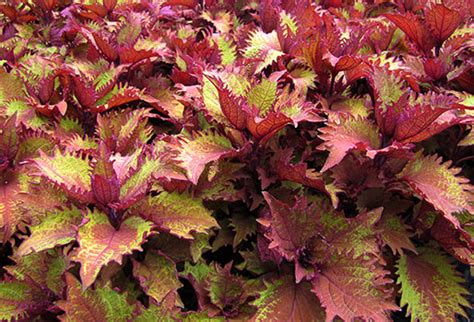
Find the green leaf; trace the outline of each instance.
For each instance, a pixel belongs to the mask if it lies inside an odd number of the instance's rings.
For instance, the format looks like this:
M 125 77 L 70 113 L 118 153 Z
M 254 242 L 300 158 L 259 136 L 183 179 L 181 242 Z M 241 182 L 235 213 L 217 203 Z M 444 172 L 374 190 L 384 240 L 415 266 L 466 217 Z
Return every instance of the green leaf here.
M 226 40 L 224 36 L 219 36 L 216 41 L 221 55 L 221 64 L 224 66 L 232 64 L 236 60 L 237 56 L 237 53 L 235 45 L 232 40 Z
M 81 267 L 80 274 L 84 288 L 88 287 L 94 282 L 102 267 L 112 261 L 121 264 L 123 255 L 129 254 L 136 250 L 141 250 L 141 245 L 145 239 L 151 232 L 152 224 L 136 216 L 130 217 L 124 220 L 117 231 L 110 223 L 107 215 L 96 210 L 85 215 L 87 222 L 80 227 L 78 233 L 78 242 L 80 246 L 72 259 L 81 263 Z
M 268 79 L 263 78 L 261 82 L 251 88 L 246 97 L 247 101 L 250 106 L 254 106 L 258 108 L 260 112 L 260 115 L 265 115 L 269 111 L 273 104 L 276 98 L 277 88 L 277 83 Z
M 338 122 L 329 122 L 326 127 L 322 128 L 319 130 L 322 134 L 318 137 L 325 141 L 317 148 L 320 150 L 325 150 L 329 151 L 329 155 L 321 171 L 323 172 L 339 164 L 350 151 L 354 149 L 365 151 L 374 150 L 380 148 L 380 139 L 377 126 L 372 123 L 367 119 L 358 117 L 346 116 L 341 116 Z
M 259 293 L 259 298 L 251 303 L 257 307 L 257 311 L 253 316 L 250 321 L 258 322 L 275 321 L 325 321 L 325 315 L 324 310 L 321 306 L 318 299 L 311 291 L 311 285 L 307 282 L 296 284 L 291 275 L 286 275 L 278 279 L 268 281 L 264 281 L 266 289 Z
M 146 157 L 143 161 L 139 163 L 139 167 L 122 185 L 120 189 L 120 194 L 121 204 L 120 208 L 128 207 L 146 194 L 147 190 L 152 179 L 152 175 L 160 168 L 160 161 L 151 157 Z
M 91 183 L 90 176 L 92 168 L 87 157 L 83 157 L 68 153 L 62 153 L 58 148 L 51 157 L 40 151 L 40 157 L 32 160 L 39 170 L 39 175 L 62 187 L 67 191 L 77 191 L 87 193 L 91 191 Z
M 264 68 L 273 63 L 276 59 L 284 54 L 281 49 L 276 31 L 271 31 L 273 32 L 267 34 L 261 30 L 256 30 L 251 33 L 247 48 L 243 52 L 244 57 L 249 58 L 256 58 L 261 60 L 261 62 L 257 64 L 256 73 L 261 72 Z
M 395 75 L 395 73 L 383 68 L 374 68 L 372 76 L 372 80 L 374 88 L 375 95 L 377 100 L 381 107 L 382 111 L 386 111 L 388 106 L 398 101 L 405 91 L 401 89 L 403 86 L 402 80 Z
M 407 253 L 400 257 L 397 265 L 398 269 L 397 273 L 399 277 L 396 283 L 401 284 L 401 306 L 408 305 L 408 312 L 411 316 L 411 321 L 457 321 L 455 314 L 459 314 L 467 318 L 467 316 L 461 306 L 470 307 L 469 303 L 465 297 L 470 293 L 459 284 L 465 282 L 455 270 L 444 254 L 432 246 L 418 249 L 419 256 Z
M 283 34 L 286 38 L 291 32 L 291 34 L 296 35 L 298 30 L 298 27 L 295 21 L 295 17 L 294 17 L 290 14 L 284 11 L 283 10 L 280 14 L 280 25 L 282 29 L 283 33 Z
M 57 295 L 61 295 L 65 284 L 62 277 L 67 268 L 68 262 L 62 252 L 54 250 L 47 251 L 36 253 L 32 253 L 25 256 L 15 254 L 10 258 L 15 261 L 15 265 L 7 266 L 5 268 L 9 275 L 13 276 L 16 280 L 31 284 L 31 281 L 35 281 L 36 285 L 46 286 Z M 35 288 L 34 283 L 30 287 Z
M 14 73 L 7 73 L 2 67 L 0 70 L 0 106 L 2 106 L 12 99 L 23 97 L 23 84 L 20 79 L 14 76 Z
M 50 213 L 42 220 L 40 224 L 30 227 L 31 232 L 31 236 L 26 239 L 19 247 L 16 254 L 21 256 L 26 255 L 32 252 L 40 252 L 40 251 L 52 248 L 58 245 L 65 245 L 76 239 L 76 227 L 80 224 L 82 217 L 81 211 L 74 207 L 70 209 L 57 210 Z
M 24 282 L 10 281 L 0 282 L 0 319 L 10 321 L 14 320 L 19 320 L 28 316 L 28 311 L 41 306 L 42 300 L 44 306 L 44 295 L 35 288 L 33 288 L 28 284 Z
M 67 292 L 67 300 L 58 301 L 57 305 L 66 312 L 58 318 L 65 322 L 88 321 L 110 321 L 125 322 L 131 319 L 134 307 L 127 302 L 125 294 L 120 294 L 113 290 L 108 286 L 92 290 L 91 289 L 83 290 L 80 283 L 72 274 L 68 273 L 66 276 L 66 282 L 68 287 Z
M 408 162 L 402 171 L 397 177 L 408 184 L 411 188 L 425 200 L 430 203 L 438 210 L 444 214 L 445 218 L 452 222 L 458 228 L 460 223 L 453 213 L 467 210 L 471 213 L 474 213 L 474 207 L 470 204 L 474 190 L 473 186 L 469 184 L 469 180 L 459 175 L 461 169 L 451 167 L 451 161 L 443 163 L 441 158 L 436 155 L 424 156 L 421 150 Z
M 179 154 L 176 159 L 176 160 L 180 162 L 180 166 L 186 169 L 187 175 L 189 179 L 193 184 L 197 184 L 200 176 L 207 164 L 227 156 L 233 155 L 236 151 L 227 137 L 211 132 L 205 132 L 203 133 L 195 134 L 193 138 L 181 137 L 181 143 L 179 149 Z
M 138 280 L 147 295 L 149 295 L 159 303 L 161 303 L 165 297 L 174 292 L 177 296 L 177 289 L 183 285 L 179 281 L 175 265 L 172 261 L 161 255 L 148 252 L 143 262 L 139 262 L 133 259 L 133 274 Z
M 235 235 L 233 241 L 233 248 L 237 247 L 243 240 L 245 240 L 252 235 L 256 234 L 257 230 L 257 225 L 256 218 L 247 213 L 246 214 L 242 213 L 236 213 L 232 216 L 231 222 L 231 226 L 235 232 Z
M 136 206 L 135 209 L 142 217 L 153 222 L 161 229 L 181 238 L 193 239 L 192 232 L 206 233 L 207 229 L 218 227 L 216 220 L 212 217 L 212 213 L 204 207 L 201 200 L 193 198 L 188 194 L 184 194 L 162 192 L 158 195 L 153 197 L 151 196 Z
M 0 175 L 0 234 L 1 240 L 5 243 L 10 239 L 15 231 L 18 224 L 20 223 L 24 216 L 20 207 L 21 203 L 20 198 L 20 188 L 18 176 L 10 173 L 4 173 Z

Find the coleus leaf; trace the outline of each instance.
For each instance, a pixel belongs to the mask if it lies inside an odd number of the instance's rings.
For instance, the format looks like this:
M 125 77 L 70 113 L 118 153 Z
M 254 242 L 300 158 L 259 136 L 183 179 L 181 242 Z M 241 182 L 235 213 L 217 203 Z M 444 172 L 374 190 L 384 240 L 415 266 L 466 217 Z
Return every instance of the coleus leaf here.
M 28 317 L 30 311 L 35 311 L 35 309 L 43 310 L 48 303 L 49 302 L 44 300 L 44 294 L 37 288 L 32 287 L 27 282 L 13 281 L 2 281 L 0 284 L 0 319 L 10 321 Z
M 450 9 L 443 4 L 432 4 L 425 12 L 426 23 L 431 31 L 436 40 L 438 47 L 447 39 L 448 39 L 461 23 L 462 22 L 462 18 L 460 14 L 454 10 Z
M 37 131 L 28 131 L 21 134 L 21 140 L 18 145 L 18 150 L 16 154 L 15 160 L 15 164 L 19 165 L 29 159 L 34 158 L 39 156 L 39 152 L 40 150 L 46 153 L 51 153 L 57 145 L 57 141 L 46 133 Z
M 473 219 L 471 214 L 466 211 L 461 213 L 457 213 L 456 216 L 461 224 L 461 228 L 456 227 L 442 215 L 437 215 L 430 230 L 430 235 L 449 253 L 461 262 L 470 265 L 474 265 L 474 255 L 473 251 L 474 245 Z
M 205 233 L 207 229 L 219 226 L 216 221 L 212 216 L 211 212 L 203 206 L 202 202 L 198 199 L 192 198 L 189 194 L 183 193 L 184 194 L 162 192 L 154 197 L 150 196 L 137 204 L 133 211 L 140 214 L 144 218 L 153 222 L 161 229 L 181 238 L 192 239 L 191 231 Z
M 23 96 L 23 90 L 24 86 L 21 80 L 12 73 L 8 73 L 2 68 L 0 71 L 0 104 L 2 106 L 8 102 Z
M 451 97 L 444 95 L 437 95 L 435 94 L 431 95 L 420 96 L 416 102 L 406 101 L 403 96 L 397 104 L 403 104 L 393 111 L 396 123 L 394 131 L 394 138 L 402 143 L 417 142 L 436 134 L 444 129 L 461 121 L 461 119 L 454 116 L 455 120 L 448 119 L 437 123 L 435 121 L 445 115 L 454 104 L 455 100 Z
M 150 109 L 122 109 L 124 110 L 114 111 L 105 115 L 97 115 L 97 133 L 100 139 L 103 140 L 110 150 L 124 154 L 128 154 L 133 149 L 142 144 L 146 143 L 150 137 L 151 128 L 147 124 L 152 115 Z
M 211 270 L 206 279 L 210 302 L 221 310 L 225 316 L 235 316 L 240 310 L 244 311 L 246 310 L 240 306 L 245 306 L 249 300 L 250 296 L 254 295 L 258 286 L 258 280 L 246 280 L 240 276 L 231 274 L 231 270 L 232 262 L 222 267 L 216 265 L 215 270 Z
M 422 52 L 427 53 L 432 49 L 435 43 L 435 40 L 432 33 L 430 31 L 413 13 L 408 13 L 404 15 L 396 14 L 383 14 L 387 18 L 404 32 L 417 46 Z
M 272 280 L 264 281 L 266 289 L 259 293 L 259 298 L 251 303 L 257 307 L 257 311 L 250 321 L 260 322 L 267 321 L 321 321 L 325 320 L 325 312 L 318 300 L 311 292 L 311 285 L 307 282 L 296 284 L 292 276 L 286 275 Z
M 406 226 L 401 218 L 392 213 L 384 213 L 377 227 L 381 229 L 380 238 L 384 244 L 388 245 L 394 254 L 398 253 L 403 254 L 404 253 L 403 249 L 413 251 L 411 252 L 416 252 L 415 246 L 414 246 L 409 237 L 410 237 Z
M 87 198 L 91 191 L 90 175 L 92 168 L 87 156 L 83 156 L 66 153 L 62 153 L 58 148 L 54 152 L 53 156 L 48 156 L 44 153 L 40 151 L 40 157 L 35 159 L 32 161 L 39 170 L 38 175 L 61 187 L 66 193 L 70 193 L 76 196 L 85 195 L 82 199 Z
M 80 272 L 83 287 L 87 288 L 94 282 L 102 267 L 112 261 L 121 264 L 123 255 L 129 254 L 136 250 L 141 250 L 141 245 L 147 236 L 151 233 L 152 223 L 146 221 L 139 217 L 135 216 L 129 217 L 122 222 L 118 230 L 117 230 L 110 224 L 108 216 L 102 212 L 96 210 L 88 213 L 85 217 L 85 222 L 79 227 L 77 240 L 80 245 L 72 259 L 82 264 Z
M 451 162 L 442 163 L 441 157 L 434 156 L 424 156 L 421 150 L 406 165 L 401 172 L 397 175 L 399 179 L 406 182 L 413 190 L 431 204 L 438 210 L 442 212 L 445 217 L 455 225 L 455 227 L 459 227 L 459 222 L 453 213 L 467 210 L 472 213 L 474 210 L 471 204 L 473 187 L 469 184 L 469 179 L 459 176 L 460 169 L 454 168 L 450 168 Z
M 217 165 L 209 167 L 208 175 L 202 175 L 198 185 L 196 188 L 197 195 L 204 200 L 217 200 L 236 201 L 243 195 L 244 191 L 236 187 L 235 183 L 246 177 L 246 174 L 242 171 L 243 165 L 238 163 L 224 162 L 220 161 Z
M 196 185 L 202 172 L 207 164 L 213 161 L 216 161 L 222 158 L 235 156 L 237 151 L 233 148 L 231 143 L 226 137 L 213 132 L 208 131 L 206 132 L 196 133 L 191 137 L 180 137 L 179 149 L 179 153 L 176 159 L 184 169 L 186 169 L 189 180 Z
M 174 310 L 169 309 L 169 305 L 156 305 L 151 303 L 148 308 L 142 308 L 139 315 L 135 315 L 133 320 L 136 322 L 149 322 L 151 321 L 156 322 L 160 321 L 167 322 L 171 322 L 176 321 L 172 318 L 177 316 L 177 312 L 172 311 Z M 171 301 L 174 299 L 170 296 L 165 299 L 165 301 Z
M 274 166 L 276 172 L 280 180 L 286 180 L 302 184 L 303 185 L 314 188 L 322 192 L 327 193 L 324 180 L 314 169 L 308 169 L 306 162 L 299 162 L 295 164 L 291 163 L 292 154 L 292 150 L 288 149 L 278 153 L 275 159 Z
M 318 238 L 312 242 L 311 250 L 314 256 L 322 258 L 326 258 L 335 255 L 350 255 L 355 257 L 359 257 L 368 254 L 375 256 L 379 253 L 379 246 L 376 238 L 378 229 L 375 224 L 379 221 L 382 213 L 382 208 L 376 208 L 369 211 L 364 211 L 353 218 L 346 218 L 343 212 L 334 210 L 326 199 L 316 200 L 315 201 L 317 211 L 320 215 L 318 230 Z M 332 245 L 330 251 L 326 250 L 328 244 Z
M 274 30 L 270 33 L 266 33 L 260 30 L 256 30 L 251 33 L 248 43 L 248 47 L 243 52 L 244 57 L 257 59 L 261 61 L 256 67 L 256 73 L 260 72 L 269 65 L 273 63 L 276 59 L 284 54 L 281 49 L 278 38 L 277 34 Z
M 230 123 L 237 129 L 241 130 L 245 128 L 246 124 L 247 114 L 243 107 L 244 102 L 242 98 L 238 99 L 220 80 L 207 77 L 217 90 L 219 103 L 222 112 Z M 206 86 L 206 84 L 203 85 Z
M 7 119 L 0 118 L 0 123 L 2 130 L 0 133 L 0 172 L 1 172 L 8 167 L 15 157 L 17 153 L 19 140 L 17 131 L 16 126 L 16 115 Z
M 277 82 L 264 78 L 263 78 L 261 82 L 252 87 L 246 95 L 247 102 L 251 106 L 256 107 L 261 115 L 265 115 L 271 108 L 277 96 Z
M 36 292 L 43 292 L 44 303 L 50 302 L 54 297 L 53 293 L 58 296 L 63 292 L 65 284 L 63 278 L 63 273 L 67 270 L 68 260 L 64 257 L 62 252 L 58 250 L 51 250 L 37 253 L 33 253 L 23 256 L 14 255 L 11 259 L 15 261 L 15 265 L 8 266 L 4 267 L 8 274 L 12 276 L 15 280 L 24 282 L 30 285 L 32 289 L 37 289 Z
M 205 75 L 202 80 L 202 99 L 206 110 L 209 115 L 218 122 L 228 125 L 233 125 L 237 128 L 241 128 L 240 120 L 239 122 L 240 116 L 239 110 L 233 110 L 237 105 L 237 103 L 232 95 L 226 91 L 225 92 L 226 87 L 221 88 L 224 90 L 223 95 L 222 104 L 221 101 L 219 91 L 217 85 L 221 87 L 219 82 L 216 83 L 216 86 L 211 79 L 213 77 L 208 77 Z M 228 112 L 228 116 L 224 115 L 224 110 Z
M 76 227 L 81 223 L 82 215 L 81 211 L 76 208 L 66 209 L 60 210 L 56 210 L 48 214 L 47 217 L 43 218 L 40 224 L 31 227 L 31 236 L 26 239 L 20 246 L 17 251 L 16 254 L 20 256 L 26 255 L 32 252 L 38 252 L 55 247 L 57 245 L 65 245 L 75 240 L 76 234 Z
M 259 219 L 259 222 L 265 226 L 271 227 L 270 240 L 272 241 L 268 248 L 276 248 L 287 260 L 294 260 L 299 252 L 303 250 L 310 238 L 314 236 L 317 230 L 318 220 L 318 214 L 314 205 L 308 206 L 307 200 L 303 197 L 296 199 L 295 204 L 290 206 L 278 200 L 267 192 L 263 192 L 264 197 L 269 206 L 271 214 L 271 220 Z
M 401 306 L 408 305 L 408 312 L 411 316 L 411 321 L 437 320 L 448 321 L 456 321 L 455 314 L 459 314 L 463 316 L 467 317 L 461 306 L 469 307 L 469 303 L 464 296 L 468 295 L 467 290 L 460 285 L 463 281 L 444 254 L 435 248 L 424 247 L 418 250 L 419 255 L 415 255 L 407 253 L 400 257 L 397 264 L 397 269 L 398 278 L 397 283 L 401 284 Z
M 270 111 L 264 118 L 260 118 L 258 109 L 254 109 L 252 114 L 248 117 L 247 122 L 247 128 L 256 139 L 262 144 L 266 142 L 274 135 L 286 125 L 291 122 L 291 118 L 280 112 Z
M 329 151 L 329 155 L 321 171 L 322 172 L 326 171 L 341 162 L 346 155 L 350 150 L 355 149 L 363 151 L 374 150 L 378 149 L 381 143 L 377 127 L 368 120 L 359 117 L 355 118 L 351 116 L 341 116 L 338 122 L 329 122 L 326 127 L 319 129 L 321 133 L 320 138 L 325 141 L 317 149 Z
M 20 193 L 21 189 L 19 183 L 18 176 L 10 172 L 0 173 L 0 229 L 2 242 L 5 243 L 10 239 L 15 231 L 17 225 L 19 224 L 23 217 L 20 205 L 21 204 Z
M 176 292 L 182 285 L 179 281 L 175 265 L 171 260 L 162 255 L 148 252 L 143 262 L 139 262 L 133 259 L 133 273 L 140 283 L 140 284 L 147 294 L 159 303 L 163 301 L 165 297 L 172 293 L 177 294 Z
M 155 158 L 145 155 L 138 161 L 138 166 L 127 174 L 126 180 L 120 183 L 119 201 L 109 205 L 116 209 L 123 209 L 129 207 L 142 198 L 143 198 L 148 191 L 153 175 L 160 170 L 160 161 Z
M 313 286 L 313 291 L 318 297 L 326 312 L 326 322 L 332 321 L 337 316 L 346 321 L 351 321 L 358 318 L 379 321 L 388 321 L 390 311 L 398 310 L 397 306 L 389 300 L 389 295 L 385 286 L 391 281 L 386 276 L 388 272 L 382 269 L 375 259 L 366 259 L 362 256 L 355 259 L 350 259 L 350 257 L 335 257 L 321 269 L 312 282 Z
M 103 319 L 107 321 L 128 321 L 132 316 L 133 310 L 133 306 L 128 303 L 124 294 L 119 294 L 108 286 L 101 288 L 83 290 L 79 281 L 70 273 L 66 273 L 67 295 L 66 300 L 61 300 L 56 303 L 65 313 L 59 317 L 61 321 L 95 321 L 98 319 Z
M 239 213 L 235 213 L 232 217 L 230 225 L 235 231 L 235 235 L 233 241 L 233 246 L 234 248 L 242 242 L 252 235 L 256 234 L 257 228 L 255 219 L 248 214 Z

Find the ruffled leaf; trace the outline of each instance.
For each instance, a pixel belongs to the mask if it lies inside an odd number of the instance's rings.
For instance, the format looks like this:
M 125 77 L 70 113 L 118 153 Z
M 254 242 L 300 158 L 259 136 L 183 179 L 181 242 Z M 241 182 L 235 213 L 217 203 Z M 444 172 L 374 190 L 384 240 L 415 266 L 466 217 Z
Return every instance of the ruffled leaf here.
M 401 218 L 392 213 L 386 214 L 384 213 L 377 227 L 381 229 L 380 237 L 384 244 L 389 246 L 393 253 L 403 254 L 404 253 L 403 249 L 412 251 L 416 252 L 415 246 L 413 244 L 410 239 L 410 235 L 407 230 L 406 226 Z
M 61 251 L 50 250 L 37 253 L 32 253 L 25 256 L 19 256 L 16 253 L 11 259 L 15 261 L 15 265 L 7 266 L 5 268 L 9 275 L 13 276 L 16 280 L 29 283 L 31 288 L 33 289 L 40 285 L 43 292 L 44 302 L 50 302 L 50 291 L 57 295 L 62 294 L 65 284 L 63 279 L 63 275 L 67 268 L 68 262 Z
M 341 116 L 338 123 L 328 123 L 328 125 L 320 130 L 322 134 L 319 137 L 325 141 L 317 149 L 329 151 L 329 156 L 320 172 L 323 172 L 331 168 L 341 162 L 346 155 L 350 150 L 355 149 L 363 151 L 378 149 L 380 146 L 380 139 L 377 127 L 368 120 L 358 117 L 359 118 Z
M 79 247 L 76 254 L 73 256 L 73 260 L 81 263 L 81 268 L 80 273 L 83 287 L 87 288 L 94 282 L 102 267 L 112 261 L 121 264 L 123 255 L 129 254 L 136 250 L 141 250 L 141 245 L 147 236 L 151 233 L 152 224 L 136 216 L 125 219 L 117 230 L 111 225 L 107 216 L 103 213 L 98 211 L 87 213 L 86 218 L 87 222 L 82 225 L 78 231 L 78 239 Z
M 15 254 L 22 256 L 33 252 L 39 252 L 44 250 L 53 248 L 57 245 L 65 245 L 75 240 L 76 234 L 76 227 L 80 224 L 82 217 L 81 211 L 76 208 L 66 209 L 53 211 L 44 218 L 42 220 L 40 224 L 30 227 L 31 231 L 31 236 L 26 239 L 20 246 Z
M 126 301 L 126 296 L 118 293 L 107 286 L 93 290 L 89 289 L 83 290 L 79 281 L 71 273 L 66 274 L 67 292 L 67 300 L 58 301 L 57 304 L 65 313 L 59 317 L 61 321 L 66 321 L 70 322 L 77 321 L 95 321 L 98 319 L 102 319 L 106 321 L 115 321 L 124 322 L 131 319 L 134 307 Z
M 246 125 L 246 121 L 247 115 L 242 107 L 245 103 L 242 99 L 238 99 L 220 80 L 214 79 L 209 78 L 212 83 L 215 87 L 217 89 L 220 108 L 227 119 L 236 129 L 242 130 Z M 204 86 L 210 86 L 205 83 Z
M 266 67 L 271 64 L 279 57 L 284 54 L 281 49 L 278 38 L 277 34 L 274 30 L 270 33 L 266 33 L 260 30 L 257 30 L 252 33 L 248 42 L 248 47 L 244 50 L 243 55 L 247 58 L 253 58 L 262 61 L 256 65 L 256 72 L 258 73 Z
M 197 232 L 206 233 L 207 229 L 219 226 L 216 221 L 212 216 L 211 212 L 203 206 L 202 202 L 198 199 L 193 198 L 188 194 L 183 194 L 162 192 L 158 196 L 150 197 L 135 206 L 134 210 L 144 218 L 153 222 L 161 229 L 181 238 L 194 239 L 190 232 Z
M 267 321 L 321 321 L 325 320 L 325 312 L 316 296 L 311 293 L 311 285 L 307 282 L 296 284 L 291 276 L 286 275 L 278 279 L 268 281 L 264 281 L 266 287 L 264 291 L 259 292 L 259 298 L 251 303 L 257 307 L 257 311 L 253 316 L 250 321 L 260 322 Z
M 10 173 L 0 174 L 0 229 L 2 241 L 4 244 L 9 240 L 15 231 L 17 225 L 18 225 L 24 216 L 20 207 L 21 203 L 20 194 L 20 189 L 18 177 Z
M 429 156 L 424 156 L 420 151 L 414 158 L 407 163 L 402 172 L 398 174 L 398 178 L 408 183 L 410 187 L 438 210 L 442 212 L 446 218 L 450 221 L 457 227 L 459 227 L 459 222 L 456 217 L 452 215 L 455 212 L 459 212 L 466 210 L 473 213 L 474 209 L 471 204 L 473 187 L 469 184 L 469 180 L 458 175 L 461 169 L 454 168 L 450 168 L 451 162 L 442 163 L 441 158 L 435 155 Z
M 36 288 L 31 287 L 30 285 L 24 282 L 10 281 L 0 282 L 0 319 L 10 321 L 28 317 L 28 311 L 33 311 L 34 309 L 44 307 L 44 295 Z
M 271 108 L 277 96 L 277 82 L 264 78 L 260 83 L 252 87 L 246 95 L 246 98 L 249 105 L 255 107 L 259 110 L 260 115 L 265 115 Z
M 161 303 L 165 297 L 172 293 L 177 294 L 176 290 L 182 286 L 178 279 L 176 268 L 174 263 L 167 258 L 161 255 L 148 252 L 143 262 L 140 262 L 133 260 L 133 273 L 146 293 L 148 295 L 154 299 L 159 303 Z
M 441 4 L 432 4 L 430 8 L 426 10 L 425 19 L 426 17 L 426 22 L 436 40 L 438 45 L 441 45 L 444 41 L 450 37 L 460 24 L 462 22 L 462 18 L 460 14 L 454 10 L 449 9 L 445 5 Z
M 82 157 L 67 153 L 63 154 L 60 150 L 56 150 L 53 156 L 48 156 L 40 151 L 40 157 L 33 160 L 33 162 L 38 168 L 40 176 L 44 177 L 53 183 L 65 188 L 67 192 L 74 191 L 79 191 L 85 194 L 91 191 L 90 175 L 92 168 L 87 157 Z
M 338 316 L 345 321 L 351 321 L 357 318 L 370 319 L 377 321 L 389 321 L 389 317 L 390 311 L 398 310 L 398 307 L 390 301 L 384 285 L 391 281 L 385 277 L 388 272 L 383 270 L 375 260 L 368 260 L 361 257 L 357 259 L 352 259 L 349 257 L 337 257 L 332 260 L 323 267 L 312 282 L 313 286 L 313 291 L 318 297 L 326 311 L 326 321 L 329 322 Z
M 294 260 L 298 253 L 303 250 L 310 238 L 314 236 L 317 230 L 318 224 L 318 214 L 314 206 L 308 206 L 306 198 L 298 198 L 292 207 L 278 200 L 267 192 L 263 192 L 263 195 L 270 208 L 272 218 L 270 222 L 260 220 L 260 223 L 271 227 L 271 232 L 270 237 L 272 242 L 270 243 L 269 248 L 276 248 L 287 260 Z
M 439 251 L 435 248 L 422 248 L 418 250 L 419 255 L 415 255 L 407 253 L 400 258 L 397 265 L 398 269 L 397 271 L 398 277 L 397 283 L 401 284 L 401 306 L 408 305 L 408 312 L 411 316 L 411 321 L 456 321 L 455 315 L 459 314 L 468 318 L 461 306 L 470 307 L 469 303 L 465 297 L 469 294 L 466 289 L 460 285 L 464 280 L 460 277 L 446 257 Z
M 216 161 L 224 157 L 234 155 L 236 151 L 232 146 L 231 142 L 224 136 L 211 132 L 203 132 L 205 133 L 196 134 L 191 138 L 182 138 L 180 143 L 179 154 L 176 159 L 184 169 L 186 169 L 189 180 L 194 184 L 197 184 L 200 176 L 207 164 L 213 161 Z

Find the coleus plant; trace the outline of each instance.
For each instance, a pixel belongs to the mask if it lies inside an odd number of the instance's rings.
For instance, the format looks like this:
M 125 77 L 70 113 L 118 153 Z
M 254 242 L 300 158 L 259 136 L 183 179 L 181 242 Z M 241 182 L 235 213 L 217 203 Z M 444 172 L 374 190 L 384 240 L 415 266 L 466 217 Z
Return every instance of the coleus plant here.
M 0 242 L 0 319 L 11 321 L 195 321 L 206 320 L 293 321 L 464 321 L 471 320 L 474 210 L 472 160 L 473 148 L 473 33 L 472 10 L 469 1 L 336 1 L 248 0 L 243 1 L 141 0 L 70 1 L 66 0 L 10 1 L 0 3 Z

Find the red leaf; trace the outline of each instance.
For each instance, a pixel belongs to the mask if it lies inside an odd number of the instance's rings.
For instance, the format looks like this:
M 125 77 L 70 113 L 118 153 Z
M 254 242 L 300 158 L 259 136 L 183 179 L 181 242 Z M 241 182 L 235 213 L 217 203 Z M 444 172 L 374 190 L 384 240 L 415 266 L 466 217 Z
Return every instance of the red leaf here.
M 157 56 L 159 56 L 159 53 L 151 50 L 136 50 L 133 48 L 121 48 L 119 51 L 120 63 L 123 64 L 133 64 L 145 59 Z
M 196 7 L 199 3 L 199 1 L 197 0 L 168 0 L 161 6 L 167 6 L 165 5 L 172 6 L 183 6 L 187 7 L 192 8 Z
M 286 125 L 291 122 L 291 119 L 279 112 L 270 111 L 264 119 L 257 116 L 247 118 L 247 127 L 253 136 L 263 144 L 271 138 L 275 134 Z
M 461 23 L 462 21 L 461 15 L 457 12 L 448 8 L 442 4 L 433 4 L 427 11 L 425 16 L 426 22 L 432 31 L 432 35 L 436 38 L 437 44 L 439 46 L 447 39 L 448 39 Z
M 104 7 L 108 10 L 106 11 L 111 11 L 116 7 L 117 1 L 118 0 L 103 0 L 103 3 Z
M 321 271 L 312 282 L 313 286 L 313 291 L 319 298 L 323 307 L 325 307 L 327 316 L 325 321 L 331 321 L 337 316 L 346 321 L 353 321 L 363 317 L 363 320 L 385 321 L 389 321 L 389 311 L 398 310 L 396 305 L 388 300 L 388 295 L 384 285 L 391 281 L 384 276 L 389 272 L 382 269 L 378 263 L 372 259 L 367 260 L 362 256 L 357 259 L 352 259 L 348 257 L 340 257 L 323 267 Z
M 76 76 L 72 77 L 72 78 L 74 89 L 74 93 L 77 99 L 82 106 L 86 108 L 90 108 L 93 107 L 97 99 L 97 96 L 94 90 L 90 87 L 86 86 L 80 78 Z
M 408 13 L 404 16 L 397 14 L 383 14 L 387 18 L 403 31 L 417 46 L 419 49 L 425 53 L 429 53 L 429 52 L 433 47 L 435 41 L 431 33 L 413 13 Z
M 346 55 L 340 58 L 339 59 L 336 64 L 334 68 L 336 72 L 344 71 L 353 69 L 355 68 L 362 62 L 361 59 Z
M 242 109 L 242 105 L 245 104 L 243 99 L 238 100 L 231 92 L 228 88 L 226 88 L 222 81 L 205 75 L 212 83 L 216 87 L 218 91 L 219 97 L 219 102 L 223 113 L 232 125 L 236 128 L 240 130 L 244 129 L 246 124 L 247 116 L 246 112 Z
M 448 252 L 462 262 L 469 265 L 474 265 L 474 259 L 472 256 L 474 249 L 474 243 L 473 236 L 469 234 L 469 232 L 462 228 L 457 228 L 447 219 L 442 216 L 437 216 L 435 221 L 430 231 L 431 236 Z M 472 222 L 468 222 L 467 225 L 472 227 Z M 468 212 L 466 217 L 472 217 Z
M 280 180 L 286 180 L 302 184 L 316 189 L 327 194 L 328 194 L 325 185 L 323 178 L 314 170 L 308 169 L 306 162 L 300 162 L 296 164 L 291 164 L 291 150 L 287 150 L 281 152 L 278 157 L 274 162 L 274 166 Z
M 14 232 L 18 223 L 22 220 L 20 216 L 21 212 L 18 206 L 19 201 L 20 189 L 18 179 L 16 176 L 5 173 L 0 176 L 0 230 L 2 242 L 4 244 L 10 239 Z
M 298 198 L 292 207 L 278 200 L 267 192 L 263 192 L 264 197 L 269 206 L 271 214 L 271 219 L 268 223 L 264 220 L 259 221 L 266 226 L 271 226 L 271 232 L 269 236 L 272 242 L 269 246 L 270 249 L 274 248 L 284 256 L 287 260 L 294 260 L 305 247 L 310 238 L 316 234 L 318 223 L 319 213 L 313 205 L 308 206 L 306 198 Z

